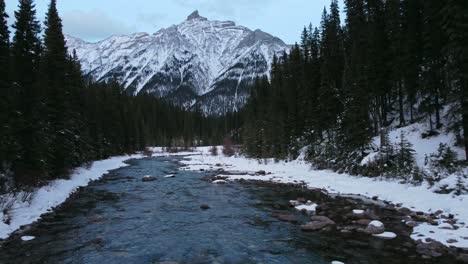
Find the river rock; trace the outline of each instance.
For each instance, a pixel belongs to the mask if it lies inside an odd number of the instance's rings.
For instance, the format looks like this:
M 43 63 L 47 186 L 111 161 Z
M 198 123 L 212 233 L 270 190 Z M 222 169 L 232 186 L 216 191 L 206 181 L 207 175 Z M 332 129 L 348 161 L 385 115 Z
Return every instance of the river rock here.
M 147 175 L 148 176 L 144 176 L 142 179 L 143 182 L 150 182 L 158 180 L 156 178 L 156 177 L 151 176 Z
M 444 251 L 444 246 L 442 243 L 435 241 L 430 241 L 429 243 L 425 243 L 421 241 L 418 241 L 418 244 L 416 248 L 417 252 L 422 255 L 430 258 L 433 257 L 439 257 L 443 255 Z
M 328 223 L 324 222 L 310 222 L 304 225 L 301 225 L 301 230 L 304 231 L 317 231 L 322 229 L 328 226 Z
M 293 223 L 297 223 L 298 221 L 297 217 L 292 215 L 286 215 L 280 214 L 282 215 L 278 215 L 277 218 L 281 221 Z
M 290 200 L 289 203 L 292 207 L 295 207 L 301 205 L 301 202 L 300 202 L 296 200 Z
M 379 238 L 387 240 L 395 239 L 398 236 L 395 233 L 391 232 L 384 232 L 380 234 L 375 234 L 372 236 Z
M 329 218 L 325 216 L 312 216 L 311 219 L 311 221 L 316 222 L 324 222 L 328 224 L 329 225 L 336 225 L 336 223 L 332 220 Z
M 314 216 L 310 218 L 312 221 L 301 226 L 301 230 L 306 231 L 316 231 L 335 225 L 336 223 L 332 220 L 327 217 L 323 216 Z
M 413 221 L 407 221 L 409 222 L 405 222 L 406 226 L 413 228 L 419 225 L 417 222 Z
M 228 182 L 224 180 L 215 180 L 211 183 L 216 184 L 225 184 Z
M 373 235 L 380 234 L 384 233 L 385 232 L 385 228 L 383 223 L 379 221 L 374 221 L 370 222 L 366 229 L 364 231 L 365 233 Z
M 364 226 L 368 226 L 372 221 L 373 220 L 365 219 L 361 219 L 359 220 L 353 221 L 353 223 Z
M 462 263 L 468 263 L 468 254 L 461 254 L 457 257 L 457 261 L 458 261 Z
M 267 174 L 266 171 L 262 170 L 258 171 L 257 170 L 256 174 L 261 175 L 266 175 Z
M 107 219 L 102 217 L 100 217 L 93 219 L 92 222 L 95 223 L 99 223 L 107 221 Z
M 302 197 L 298 197 L 300 198 L 297 198 L 297 201 L 300 203 L 306 203 L 307 201 L 308 200 Z

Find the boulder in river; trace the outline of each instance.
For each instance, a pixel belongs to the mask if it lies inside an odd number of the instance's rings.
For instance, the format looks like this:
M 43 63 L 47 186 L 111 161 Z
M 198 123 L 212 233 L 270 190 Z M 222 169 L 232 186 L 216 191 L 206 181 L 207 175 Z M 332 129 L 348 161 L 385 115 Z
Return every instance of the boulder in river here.
M 366 229 L 364 231 L 365 233 L 374 235 L 379 234 L 381 234 L 385 232 L 385 228 L 383 223 L 379 221 L 374 221 L 370 222 Z
M 147 175 L 143 177 L 142 180 L 144 182 L 150 182 L 158 180 L 156 178 L 156 177 L 148 175 Z

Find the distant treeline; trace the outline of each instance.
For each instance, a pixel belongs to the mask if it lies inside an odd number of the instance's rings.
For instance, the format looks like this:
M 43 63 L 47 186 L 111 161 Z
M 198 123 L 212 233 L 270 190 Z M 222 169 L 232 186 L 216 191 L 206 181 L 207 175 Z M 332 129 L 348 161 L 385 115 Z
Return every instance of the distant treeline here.
M 68 53 L 62 30 L 62 23 L 56 8 L 56 0 L 51 0 L 43 30 L 37 18 L 33 0 L 20 0 L 18 9 L 15 13 L 14 34 L 11 39 L 8 26 L 4 0 L 0 0 L 0 192 L 12 188 L 39 185 L 49 180 L 67 177 L 71 169 L 87 162 L 144 149 L 147 146 L 171 146 L 186 147 L 221 143 L 225 135 L 236 126 L 237 115 L 220 118 L 208 118 L 196 111 L 187 111 L 147 95 L 133 97 L 126 94 L 118 83 L 97 83 L 85 79 L 81 71 L 79 61 L 74 52 Z
M 308 146 L 308 158 L 325 167 L 355 173 L 363 173 L 358 170 L 361 161 L 371 150 L 371 139 L 375 136 L 382 136 L 382 149 L 386 147 L 387 127 L 396 127 L 421 122 L 429 123 L 429 129 L 423 136 L 429 137 L 449 130 L 457 136 L 459 145 L 468 150 L 468 0 L 345 0 L 346 21 L 342 24 L 338 2 L 333 0 L 329 9 L 324 11 L 320 27 L 304 27 L 301 43 L 295 45 L 289 53 L 274 58 L 270 80 L 265 78 L 257 80 L 252 90 L 252 95 L 247 107 L 243 138 L 245 151 L 253 157 L 296 158 L 301 147 Z M 386 166 L 397 162 L 398 156 L 390 156 Z M 404 163 L 412 171 L 413 163 Z

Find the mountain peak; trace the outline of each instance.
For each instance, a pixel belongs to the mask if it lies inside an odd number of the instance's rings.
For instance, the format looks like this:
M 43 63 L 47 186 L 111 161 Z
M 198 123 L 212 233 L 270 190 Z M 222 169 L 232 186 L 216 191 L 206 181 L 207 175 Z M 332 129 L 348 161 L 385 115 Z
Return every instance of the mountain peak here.
M 187 17 L 187 21 L 188 20 L 200 19 L 207 20 L 206 18 L 199 15 L 199 11 L 197 10 L 194 11 L 194 12 Z

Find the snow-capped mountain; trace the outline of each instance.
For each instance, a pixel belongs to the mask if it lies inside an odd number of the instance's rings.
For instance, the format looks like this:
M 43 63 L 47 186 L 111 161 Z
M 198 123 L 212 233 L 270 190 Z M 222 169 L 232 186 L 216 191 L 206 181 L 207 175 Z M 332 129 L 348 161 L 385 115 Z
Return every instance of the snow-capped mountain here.
M 127 36 L 113 36 L 105 40 L 95 43 L 89 43 L 70 36 L 65 37 L 70 51 L 75 50 L 81 62 L 84 72 L 99 81 L 106 81 L 115 78 L 125 86 L 127 91 L 132 94 L 149 93 L 187 107 L 199 106 L 202 111 L 209 114 L 220 114 L 238 109 L 245 104 L 248 96 L 248 85 L 254 80 L 255 76 L 269 74 L 273 55 L 281 53 L 289 48 L 283 41 L 260 30 L 253 31 L 229 21 L 211 21 L 201 16 L 196 10 L 181 24 L 162 29 L 153 34 L 139 33 Z

